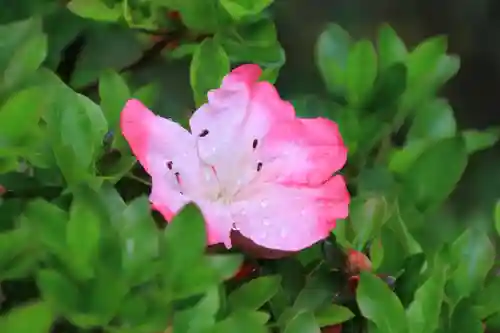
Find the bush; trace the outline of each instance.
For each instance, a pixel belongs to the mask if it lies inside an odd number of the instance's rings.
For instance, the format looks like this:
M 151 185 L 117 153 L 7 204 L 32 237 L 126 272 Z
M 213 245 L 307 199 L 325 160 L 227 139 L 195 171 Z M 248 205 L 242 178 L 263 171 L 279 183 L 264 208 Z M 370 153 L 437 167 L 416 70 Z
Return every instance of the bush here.
M 73 0 L 68 2 L 45 0 L 16 4 L 1 14 L 0 39 L 0 183 L 3 187 L 0 208 L 0 280 L 2 289 L 0 331 L 4 333 L 89 332 L 138 333 L 378 332 L 382 333 L 483 332 L 484 321 L 492 328 L 500 326 L 499 277 L 494 273 L 495 250 L 489 229 L 451 227 L 441 221 L 446 201 L 463 174 L 470 155 L 494 145 L 500 136 L 497 127 L 482 131 L 458 129 L 450 103 L 437 95 L 439 89 L 459 71 L 459 57 L 448 54 L 445 36 L 427 38 L 411 50 L 388 24 L 381 25 L 375 40 L 356 40 L 338 24 L 330 23 L 316 41 L 315 60 L 328 94 L 294 96 L 292 102 L 298 117 L 326 117 L 336 122 L 348 151 L 348 162 L 341 171 L 350 193 L 349 215 L 344 220 L 338 210 L 325 218 L 338 220 L 332 233 L 300 251 L 285 242 L 272 248 L 262 248 L 254 237 L 252 246 L 229 235 L 242 229 L 225 225 L 233 246 L 229 249 L 206 237 L 209 218 L 200 201 L 168 209 L 173 199 L 152 199 L 156 211 L 151 211 L 149 173 L 159 188 L 168 176 L 144 165 L 159 161 L 167 145 L 181 143 L 181 136 L 171 132 L 170 141 L 151 143 L 159 148 L 158 159 L 141 158 L 125 129 L 124 107 L 131 99 L 154 109 L 165 102 L 159 81 L 143 82 L 144 64 L 158 63 L 180 68 L 179 80 L 189 77 L 196 108 L 206 103 L 208 90 L 217 89 L 231 69 L 246 63 L 258 64 L 263 70 L 259 80 L 274 83 L 286 59 L 272 19 L 271 0 L 181 0 L 158 1 Z M 303 225 L 317 221 L 311 213 L 297 219 L 304 223 L 287 226 L 290 239 L 301 241 Z M 192 115 L 170 103 L 167 114 L 185 126 Z M 134 133 L 137 146 L 156 137 L 148 132 Z M 129 130 L 139 131 L 148 114 L 145 108 Z M 278 212 L 293 212 L 302 201 L 279 207 Z M 237 131 L 228 119 L 213 128 Z M 245 169 L 234 166 L 226 171 L 245 175 Z M 500 208 L 496 208 L 496 229 L 500 232 Z M 183 70 L 183 59 L 190 59 L 189 73 Z M 293 185 L 299 197 L 309 190 Z M 272 232 L 263 224 L 252 231 Z M 200 182 L 192 188 L 204 189 Z

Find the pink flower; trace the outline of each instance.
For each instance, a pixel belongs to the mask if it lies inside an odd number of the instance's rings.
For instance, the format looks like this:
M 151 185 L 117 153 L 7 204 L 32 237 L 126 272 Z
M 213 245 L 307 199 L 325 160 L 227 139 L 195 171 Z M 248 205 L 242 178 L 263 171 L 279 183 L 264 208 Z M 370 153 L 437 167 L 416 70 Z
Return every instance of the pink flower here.
M 228 249 L 231 245 L 230 231 L 235 229 L 261 247 L 286 251 L 295 251 L 305 248 L 326 237 L 335 226 L 336 219 L 345 218 L 348 213 L 349 195 L 342 175 L 331 176 L 346 163 L 347 152 L 335 123 L 327 119 L 297 119 L 293 106 L 281 99 L 273 86 L 266 82 L 258 82 L 261 71 L 257 65 L 243 65 L 234 70 L 224 78 L 220 89 L 211 90 L 208 94 L 208 103 L 203 105 L 191 116 L 190 123 L 191 133 L 172 121 L 155 115 L 137 100 L 128 101 L 121 115 L 121 125 L 123 133 L 136 157 L 152 178 L 152 191 L 150 197 L 153 206 L 169 221 L 186 203 L 193 202 L 200 207 L 206 221 L 209 244 L 224 243 Z

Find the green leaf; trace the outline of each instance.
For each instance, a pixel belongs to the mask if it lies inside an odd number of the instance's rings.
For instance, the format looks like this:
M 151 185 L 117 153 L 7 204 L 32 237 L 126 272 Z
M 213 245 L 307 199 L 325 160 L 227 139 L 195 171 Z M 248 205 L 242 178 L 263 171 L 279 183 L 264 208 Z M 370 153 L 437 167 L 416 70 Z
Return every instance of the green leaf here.
M 22 20 L 3 25 L 0 25 L 0 40 L 2 40 L 2 44 L 0 46 L 0 68 L 2 72 L 6 69 L 17 49 L 20 49 L 22 44 L 32 36 L 42 33 L 42 20 L 38 17 L 31 17 L 28 19 Z
M 108 129 L 106 120 L 100 108 L 88 98 L 82 95 L 74 93 L 71 89 L 59 83 L 54 89 L 55 98 L 54 104 L 46 116 L 47 128 L 56 160 L 65 178 L 70 185 L 74 185 L 83 181 L 87 182 L 94 172 L 93 167 L 94 161 L 102 148 L 102 141 Z
M 480 318 L 484 319 L 493 315 L 500 313 L 500 300 L 497 296 L 499 295 L 500 291 L 500 276 L 495 276 L 485 285 L 484 289 L 481 290 L 475 298 L 475 311 Z
M 147 269 L 152 266 L 152 259 L 158 255 L 159 249 L 159 232 L 151 216 L 149 200 L 145 197 L 141 197 L 131 202 L 123 212 L 115 225 L 119 232 L 122 243 L 122 249 L 123 267 L 127 276 L 134 282 L 141 281 L 141 277 Z
M 0 137 L 9 142 L 16 143 L 16 141 L 38 130 L 39 121 L 47 106 L 47 95 L 45 91 L 39 87 L 34 87 L 22 90 L 10 96 L 0 109 Z
M 236 332 L 241 333 L 266 333 L 269 331 L 265 326 L 265 324 L 270 317 L 266 313 L 254 311 L 241 311 L 241 310 L 231 314 L 230 316 L 222 321 L 218 322 L 209 332 L 212 333 L 232 333 Z
M 263 276 L 252 280 L 246 283 L 230 294 L 228 298 L 228 304 L 233 309 L 241 309 L 256 310 L 263 306 L 267 302 L 276 294 L 280 286 L 281 280 L 280 276 Z
M 372 196 L 367 198 L 359 197 L 354 199 L 350 206 L 350 213 L 349 220 L 352 224 L 356 236 L 354 237 L 353 246 L 360 251 L 363 249 L 368 241 L 375 237 L 382 226 L 387 221 L 389 214 L 388 204 L 385 198 L 381 196 Z
M 493 147 L 498 141 L 500 136 L 500 128 L 496 127 L 492 127 L 485 130 L 468 130 L 462 131 L 462 135 L 465 141 L 466 149 L 469 155 L 470 154 Z
M 120 114 L 127 100 L 131 97 L 131 93 L 126 82 L 116 71 L 110 70 L 102 71 L 99 81 L 99 94 L 101 102 L 100 105 L 105 116 L 109 127 L 115 130 L 118 128 L 119 124 Z
M 237 254 L 227 254 L 223 255 L 212 255 L 207 258 L 208 265 L 213 269 L 218 276 L 221 281 L 226 280 L 232 277 L 237 273 L 240 268 L 243 259 L 241 255 Z
M 320 327 L 333 325 L 340 324 L 349 320 L 353 318 L 354 314 L 349 308 L 335 304 L 334 303 L 315 312 L 316 321 Z
M 94 274 L 93 269 L 95 260 L 97 259 L 101 234 L 101 219 L 94 207 L 84 200 L 80 199 L 76 197 L 71 206 L 70 217 L 66 230 L 66 239 L 69 253 L 73 259 L 73 267 L 79 276 L 84 279 L 91 278 Z
M 443 99 L 436 99 L 427 103 L 419 109 L 414 117 L 413 121 L 407 136 L 408 143 L 414 141 L 421 139 L 441 139 L 455 136 L 457 130 L 457 126 L 454 115 L 453 110 L 447 101 Z
M 222 79 L 230 70 L 230 63 L 227 55 L 221 45 L 212 39 L 207 38 L 199 45 L 193 57 L 190 67 L 190 81 L 197 107 L 205 102 L 208 90 L 216 88 L 220 86 Z
M 379 64 L 381 69 L 385 69 L 394 64 L 400 62 L 405 62 L 408 52 L 404 43 L 399 37 L 392 27 L 387 24 L 383 24 L 378 31 L 378 42 L 377 42 L 379 57 Z
M 0 319 L 0 330 L 5 333 L 49 333 L 55 317 L 47 303 L 40 302 L 30 304 L 15 308 L 2 317 Z
M 168 265 L 169 274 L 174 275 L 184 270 L 189 271 L 196 262 L 201 258 L 205 251 L 206 243 L 206 235 L 204 218 L 197 206 L 193 204 L 189 204 L 184 207 L 174 218 L 172 222 L 168 225 L 164 234 L 164 250 L 166 253 L 166 262 Z
M 450 324 L 450 328 L 449 332 L 472 333 L 485 333 L 480 319 L 474 311 L 473 307 L 471 305 L 469 300 L 464 300 L 458 304 L 453 313 L 451 317 Z
M 313 313 L 309 311 L 303 311 L 298 313 L 293 317 L 290 320 L 285 327 L 284 333 L 320 333 L 321 331 L 320 327 L 316 321 Z
M 274 0 L 220 0 L 221 5 L 225 8 L 232 17 L 237 20 L 240 20 L 246 17 L 254 16 L 260 13 L 265 9 L 272 4 Z
M 405 193 L 415 199 L 417 206 L 426 208 L 436 206 L 448 197 L 461 177 L 467 164 L 467 153 L 465 149 L 465 144 L 460 136 L 452 138 L 447 138 L 436 142 L 425 150 L 408 169 L 405 175 Z M 446 157 L 446 163 L 443 163 L 443 157 Z
M 296 297 L 293 306 L 293 310 L 297 313 L 304 311 L 309 311 L 314 312 L 332 303 L 331 295 L 337 292 L 336 285 L 332 280 L 330 272 L 325 266 L 320 266 L 312 275 L 308 276 L 305 284 Z M 279 319 L 283 321 L 283 318 Z
M 451 249 L 452 261 L 458 265 L 451 275 L 450 288 L 450 297 L 456 302 L 470 295 L 476 291 L 481 287 L 488 273 L 494 264 L 495 258 L 495 249 L 488 235 L 483 231 L 471 229 L 466 229 L 462 234 L 452 245 Z
M 219 31 L 214 38 L 225 50 L 232 63 L 258 63 L 268 66 L 268 76 L 274 71 L 282 66 L 285 61 L 285 56 L 277 38 L 277 32 L 274 22 L 270 19 L 261 19 L 261 20 Z
M 401 333 L 408 332 L 408 325 L 404 308 L 398 298 L 389 288 L 386 283 L 376 276 L 366 272 L 361 272 L 359 284 L 357 288 L 356 299 L 360 310 L 364 317 L 375 323 L 377 327 L 381 332 L 394 333 Z
M 181 311 L 177 311 L 174 316 L 173 326 L 173 330 L 182 332 L 191 330 L 198 331 L 212 327 L 215 323 L 215 317 L 220 307 L 220 289 L 215 285 L 213 288 L 209 289 L 202 299 L 191 308 Z
M 195 0 L 191 1 L 177 0 L 167 0 L 169 8 L 179 11 L 182 18 L 182 23 L 191 30 L 203 33 L 213 33 L 221 30 L 231 24 L 233 20 L 228 12 L 224 8 L 219 0 Z M 249 5 L 252 2 L 248 1 Z
M 320 36 L 316 44 L 315 55 L 316 63 L 328 90 L 332 93 L 339 94 L 344 92 L 347 78 L 346 69 L 351 41 L 350 35 L 337 24 L 329 24 L 327 28 Z
M 411 53 L 408 58 L 407 64 L 408 68 L 408 82 L 412 84 L 416 83 L 435 71 L 442 57 L 445 53 L 447 48 L 447 41 L 445 37 L 441 36 L 436 36 L 426 40 L 417 46 Z
M 347 98 L 351 106 L 360 106 L 366 99 L 371 92 L 377 75 L 377 56 L 373 44 L 367 40 L 361 40 L 352 46 L 349 52 L 348 56 L 346 72 L 346 78 Z
M 48 302 L 53 309 L 59 313 L 66 314 L 76 311 L 78 306 L 79 296 L 78 287 L 75 285 L 67 278 L 57 271 L 49 269 L 41 269 L 37 275 L 37 284 L 44 300 Z
M 40 30 L 35 33 L 30 34 L 20 45 L 18 45 L 8 63 L 3 73 L 2 88 L 6 89 L 10 89 L 14 87 L 24 80 L 33 75 L 43 62 L 47 56 L 48 40 L 46 35 L 42 32 L 40 26 Z
M 27 223 L 33 234 L 44 246 L 48 248 L 51 253 L 61 256 L 66 250 L 65 242 L 66 238 L 66 226 L 69 216 L 67 212 L 52 204 L 41 199 L 36 199 L 28 203 L 25 209 L 24 214 Z
M 415 292 L 421 283 L 422 270 L 426 261 L 426 257 L 424 253 L 421 252 L 407 257 L 403 265 L 403 272 L 398 278 L 395 283 L 395 292 L 401 300 L 402 304 L 406 307 L 413 301 Z
M 98 21 L 111 22 L 116 22 L 122 15 L 122 10 L 121 5 L 117 4 L 112 8 L 108 7 L 105 1 L 97 0 L 71 0 L 67 5 L 68 9 L 75 14 L 84 18 L 90 19 Z
M 140 40 L 139 34 L 135 30 L 116 24 L 92 24 L 87 27 L 87 32 L 85 35 L 86 42 L 78 56 L 74 71 L 71 76 L 70 85 L 76 89 L 86 89 L 89 85 L 93 85 L 99 78 L 103 71 L 112 69 L 119 71 L 139 60 L 142 56 L 145 48 L 150 47 Z
M 406 78 L 407 70 L 405 65 L 401 63 L 394 63 L 394 64 L 383 70 L 378 76 L 374 85 L 370 103 L 368 104 L 368 108 L 376 110 L 378 117 L 385 121 L 392 123 L 396 120 L 394 119 L 397 112 L 397 103 L 406 89 Z
M 444 287 L 445 289 L 447 267 L 441 265 L 438 267 L 434 267 L 429 278 L 424 282 L 420 288 L 416 291 L 414 299 L 407 311 L 407 315 L 409 330 L 410 333 L 424 333 L 433 332 L 438 328 L 442 304 L 444 300 L 445 294 Z
M 407 173 L 409 169 L 428 147 L 430 145 L 428 141 L 424 140 L 414 141 L 405 145 L 403 148 L 397 149 L 393 149 L 390 154 L 389 159 L 389 170 L 395 173 L 403 175 Z

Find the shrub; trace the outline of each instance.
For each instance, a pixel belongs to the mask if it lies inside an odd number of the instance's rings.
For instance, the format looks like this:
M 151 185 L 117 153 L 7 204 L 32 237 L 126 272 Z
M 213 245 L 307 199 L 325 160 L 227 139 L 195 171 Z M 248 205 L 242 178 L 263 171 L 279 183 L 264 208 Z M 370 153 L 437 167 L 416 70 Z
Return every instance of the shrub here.
M 270 0 L 115 1 L 111 0 L 73 0 L 68 2 L 50 1 L 33 2 L 2 13 L 0 31 L 0 182 L 2 189 L 0 208 L 0 280 L 2 289 L 0 331 L 6 333 L 89 332 L 140 333 L 378 332 L 382 333 L 483 332 L 483 321 L 492 327 L 499 326 L 500 304 L 495 296 L 500 287 L 500 281 L 494 271 L 495 250 L 489 229 L 450 227 L 440 219 L 446 202 L 466 168 L 469 156 L 498 142 L 498 128 L 483 130 L 458 130 L 451 104 L 438 96 L 439 89 L 459 71 L 459 56 L 448 54 L 445 36 L 430 37 L 410 50 L 390 26 L 382 24 L 374 41 L 354 38 L 340 26 L 331 22 L 318 37 L 314 57 L 328 94 L 293 96 L 291 101 L 298 116 L 307 118 L 324 117 L 336 123 L 347 149 L 347 163 L 341 171 L 350 193 L 349 216 L 327 215 L 332 230 L 308 247 L 284 242 L 270 249 L 232 238 L 233 247 L 211 246 L 239 229 L 226 224 L 220 240 L 207 242 L 207 226 L 212 226 L 200 201 L 165 211 L 161 204 L 174 205 L 171 199 L 150 200 L 151 181 L 120 120 L 127 101 L 135 100 L 154 110 L 166 103 L 157 74 L 151 83 L 142 79 L 145 67 L 159 61 L 159 68 L 174 66 L 179 80 L 189 79 L 196 108 L 205 104 L 209 90 L 217 89 L 226 75 L 241 64 L 255 63 L 264 69 L 258 80 L 275 83 L 286 57 L 277 37 Z M 301 217 L 286 215 L 288 239 L 301 239 L 321 207 Z M 190 115 L 169 102 L 167 115 L 186 126 Z M 294 185 L 300 199 L 274 210 L 284 215 L 298 209 L 305 191 Z M 327 146 L 321 153 L 327 155 L 344 144 L 327 142 L 323 137 L 307 145 Z M 171 132 L 169 142 L 155 142 L 159 154 L 178 138 Z M 217 129 L 238 131 L 228 119 L 213 125 Z M 132 130 L 140 129 L 148 114 L 145 110 L 133 123 Z M 306 181 L 309 187 L 319 167 L 314 163 Z M 154 173 L 153 183 L 160 184 L 169 175 Z M 139 132 L 138 144 L 156 137 Z M 496 229 L 500 232 L 500 208 L 496 209 Z M 245 171 L 234 166 L 227 171 L 243 175 Z M 317 126 L 303 137 L 321 134 Z M 189 72 L 183 69 L 183 59 L 190 60 Z M 252 229 L 272 232 L 263 224 Z M 303 139 L 296 131 L 289 140 Z M 259 107 L 273 102 L 264 98 Z

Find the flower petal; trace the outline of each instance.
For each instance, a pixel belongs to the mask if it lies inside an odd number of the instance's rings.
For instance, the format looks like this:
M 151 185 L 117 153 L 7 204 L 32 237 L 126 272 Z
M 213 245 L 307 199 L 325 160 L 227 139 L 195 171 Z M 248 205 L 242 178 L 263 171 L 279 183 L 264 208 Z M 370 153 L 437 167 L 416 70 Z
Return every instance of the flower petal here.
M 212 245 L 222 243 L 228 248 L 231 248 L 230 232 L 233 225 L 233 219 L 230 213 L 230 209 L 226 206 L 220 203 L 201 200 L 197 202 L 197 203 L 201 210 L 206 222 L 207 234 L 207 241 L 208 245 Z
M 343 167 L 347 158 L 347 149 L 344 144 L 337 126 L 333 121 L 323 118 L 316 118 L 312 119 L 298 119 L 288 122 L 281 122 L 275 126 L 263 142 L 262 151 L 263 169 L 262 176 L 264 180 L 288 183 L 318 185 L 322 183 Z
M 256 175 L 259 161 L 258 150 L 259 142 L 266 136 L 273 124 L 294 118 L 295 114 L 292 104 L 282 100 L 274 87 L 269 82 L 257 82 L 261 71 L 257 65 L 244 65 L 237 68 L 225 77 L 221 88 L 211 91 L 208 96 L 209 102 L 198 109 L 190 120 L 190 125 L 193 133 L 198 135 L 198 149 L 200 158 L 215 169 L 221 186 L 227 190 L 228 194 L 232 194 Z
M 297 251 L 307 247 L 328 236 L 330 232 L 335 226 L 335 220 L 345 218 L 348 213 L 349 196 L 343 176 L 338 175 L 333 177 L 323 184 L 316 187 L 290 187 L 279 184 L 262 184 L 251 191 L 246 191 L 232 207 L 232 214 L 237 228 L 243 236 L 247 237 L 257 244 L 266 248 L 287 251 Z
M 140 102 L 136 100 L 129 100 L 121 113 L 121 126 L 124 136 L 129 143 L 132 151 L 144 168 L 152 178 L 152 188 L 150 199 L 156 209 L 169 221 L 182 206 L 186 203 L 210 192 L 216 191 L 216 180 L 210 168 L 201 165 L 196 153 L 195 141 L 191 134 L 176 123 L 156 115 L 148 109 Z

